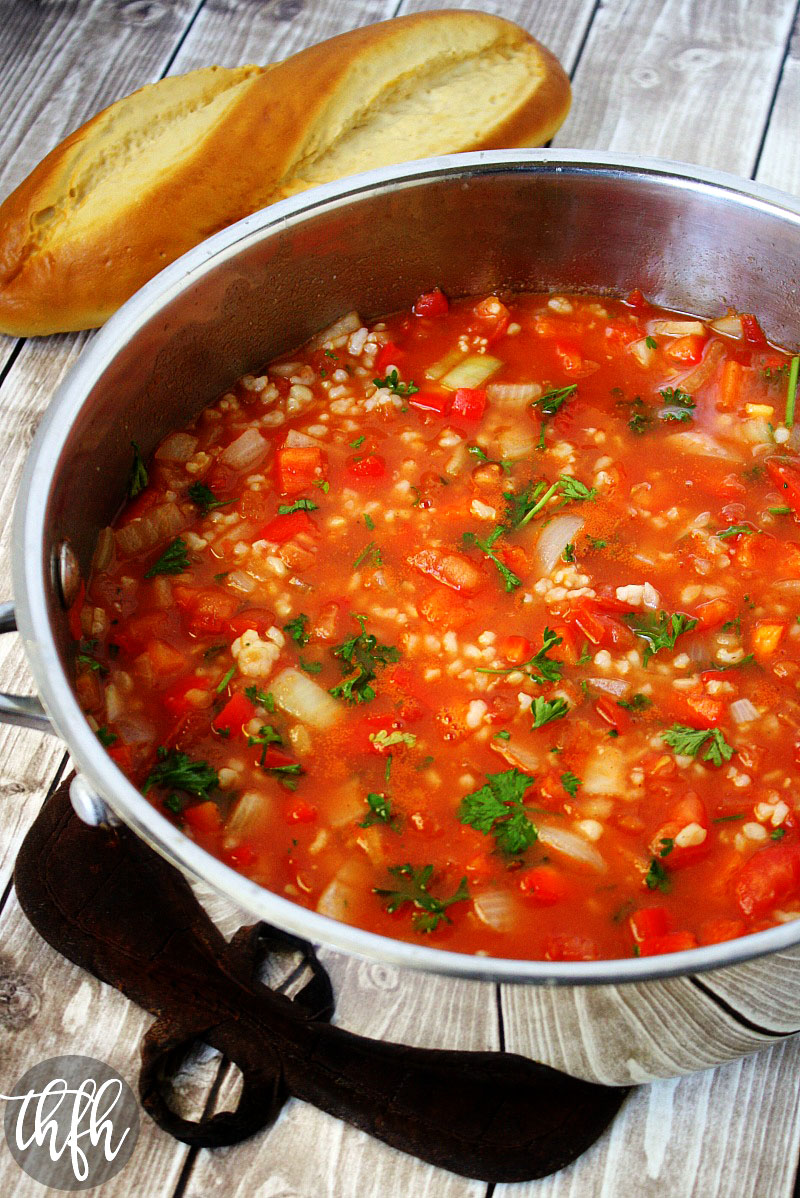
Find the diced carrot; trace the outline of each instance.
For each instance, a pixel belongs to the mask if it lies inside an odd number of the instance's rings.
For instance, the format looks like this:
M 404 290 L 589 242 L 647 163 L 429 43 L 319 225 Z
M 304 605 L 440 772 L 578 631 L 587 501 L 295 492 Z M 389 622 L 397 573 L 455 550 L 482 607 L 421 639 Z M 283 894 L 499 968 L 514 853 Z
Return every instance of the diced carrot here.
M 185 666 L 186 660 L 184 654 L 164 641 L 155 639 L 149 642 L 145 650 L 156 675 L 172 673 Z
M 219 809 L 213 801 L 209 800 L 189 807 L 183 812 L 183 819 L 185 823 L 194 834 L 205 836 L 220 832 L 222 827 L 222 822 Z
M 752 644 L 754 653 L 759 659 L 771 656 L 775 653 L 785 634 L 787 628 L 784 624 L 763 621 L 758 623 L 753 632 L 753 639 Z
M 673 360 L 689 365 L 696 365 L 701 361 L 704 347 L 708 338 L 695 334 L 672 339 L 665 347 L 665 354 Z
M 192 635 L 200 636 L 223 632 L 230 618 L 239 604 L 236 598 L 218 588 L 199 588 L 175 585 L 173 589 L 173 595 L 176 605 L 183 614 L 185 626 Z
M 278 489 L 282 495 L 296 495 L 311 488 L 315 482 L 325 479 L 325 460 L 322 451 L 317 447 L 291 447 L 285 446 L 276 452 L 276 472 Z
M 736 605 L 729 600 L 721 598 L 715 598 L 699 604 L 694 613 L 700 627 L 705 628 L 711 628 L 734 619 L 736 615 Z
M 650 938 L 642 942 L 639 948 L 639 956 L 646 957 L 688 950 L 698 947 L 698 942 L 696 936 L 688 931 L 678 931 Z
M 640 944 L 646 940 L 665 935 L 669 932 L 670 917 L 666 908 L 657 906 L 640 909 L 632 913 L 629 919 L 629 924 L 635 941 Z
M 729 358 L 724 364 L 721 375 L 717 403 L 718 408 L 725 411 L 734 410 L 740 406 L 744 369 L 741 364 Z

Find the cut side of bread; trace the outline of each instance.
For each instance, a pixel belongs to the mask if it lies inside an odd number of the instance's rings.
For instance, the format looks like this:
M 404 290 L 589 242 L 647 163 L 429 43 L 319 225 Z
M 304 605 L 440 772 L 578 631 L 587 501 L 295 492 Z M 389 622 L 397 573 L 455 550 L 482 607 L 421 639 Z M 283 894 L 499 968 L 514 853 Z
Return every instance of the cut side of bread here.
M 570 85 L 557 60 L 518 25 L 484 13 L 446 11 L 417 14 L 361 28 L 309 48 L 273 67 L 207 68 L 154 83 L 110 106 L 62 142 L 0 206 L 0 330 L 22 336 L 97 326 L 156 272 L 207 236 L 273 201 L 315 185 L 379 166 L 463 150 L 543 144 L 562 123 L 570 104 Z

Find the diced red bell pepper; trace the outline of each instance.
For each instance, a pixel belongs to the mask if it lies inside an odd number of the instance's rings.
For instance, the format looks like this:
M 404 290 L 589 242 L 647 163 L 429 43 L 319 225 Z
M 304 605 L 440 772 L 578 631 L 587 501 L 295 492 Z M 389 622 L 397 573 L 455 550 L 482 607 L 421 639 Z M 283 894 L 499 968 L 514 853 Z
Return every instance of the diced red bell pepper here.
M 278 515 L 257 531 L 255 540 L 263 539 L 278 544 L 283 544 L 303 532 L 312 530 L 315 526 L 305 510 L 298 510 L 282 515 Z
M 743 313 L 741 316 L 742 328 L 744 339 L 748 343 L 756 346 L 763 347 L 767 345 L 767 339 L 756 317 L 751 314 Z
M 800 465 L 794 460 L 781 460 L 777 458 L 769 458 L 766 463 L 767 469 L 771 479 L 781 492 L 782 497 L 791 508 L 796 516 L 800 516 Z
M 665 935 L 669 932 L 670 917 L 666 908 L 659 906 L 654 906 L 640 909 L 632 913 L 629 919 L 629 923 L 634 940 L 640 944 L 644 941 Z
M 269 629 L 275 625 L 275 616 L 269 609 L 259 608 L 249 608 L 235 614 L 228 622 L 228 627 L 235 637 L 240 637 L 245 631 L 252 630 L 263 636 Z
M 421 317 L 434 317 L 446 314 L 449 310 L 449 301 L 440 288 L 436 287 L 431 292 L 421 294 L 415 302 L 412 310 L 415 315 Z
M 715 598 L 699 604 L 694 613 L 700 627 L 705 628 L 715 627 L 735 618 L 736 614 L 736 606 L 732 601 L 722 598 Z
M 695 793 L 689 792 L 672 807 L 669 820 L 658 829 L 651 841 L 651 850 L 660 858 L 665 849 L 669 849 L 662 862 L 671 872 L 693 865 L 707 856 L 710 851 L 712 843 L 709 820 L 705 804 Z M 706 831 L 706 837 L 702 842 L 696 845 L 681 846 L 675 843 L 675 839 L 681 830 L 691 824 L 696 824 Z
M 606 696 L 599 696 L 594 703 L 595 711 L 613 730 L 620 734 L 629 730 L 632 725 L 632 719 L 626 710 L 620 707 L 616 701 Z
M 564 618 L 567 623 L 573 625 L 583 637 L 596 647 L 630 646 L 633 642 L 633 633 L 609 611 L 603 609 L 607 604 L 590 599 L 581 599 L 569 609 Z
M 727 711 L 728 700 L 708 695 L 702 688 L 689 691 L 675 691 L 671 693 L 669 705 L 679 722 L 686 724 L 695 729 L 710 729 L 719 726 Z
M 487 397 L 485 389 L 479 388 L 458 388 L 455 393 L 452 404 L 452 414 L 468 420 L 477 420 L 481 419 L 486 409 Z
M 169 612 L 163 609 L 133 615 L 122 625 L 114 628 L 112 640 L 128 653 L 137 653 L 151 640 L 162 636 L 166 631 L 169 620 Z
M 231 849 L 225 851 L 223 855 L 223 859 L 225 863 L 238 870 L 244 870 L 255 864 L 258 855 L 252 845 L 247 843 L 243 843 Z
M 739 872 L 734 888 L 737 903 L 743 915 L 759 917 L 768 914 L 775 906 L 796 896 L 800 891 L 800 845 L 769 847 L 757 851 L 745 864 Z
M 282 495 L 296 495 L 311 488 L 314 483 L 325 479 L 325 460 L 322 450 L 314 446 L 305 447 L 285 446 L 276 452 L 276 476 L 278 489 Z
M 286 821 L 291 824 L 295 824 L 300 823 L 305 824 L 314 822 L 317 817 L 317 808 L 302 799 L 296 801 L 285 813 Z
M 451 393 L 421 390 L 410 397 L 408 402 L 411 406 L 422 410 L 435 412 L 441 415 L 447 414 L 451 409 L 453 398 Z
M 677 931 L 650 938 L 642 942 L 639 948 L 639 956 L 646 957 L 689 950 L 699 946 L 695 935 L 687 931 Z
M 519 635 L 509 635 L 500 641 L 498 650 L 502 658 L 511 665 L 519 665 L 530 660 L 533 653 L 533 644 L 526 638 Z
M 162 701 L 165 708 L 175 717 L 179 717 L 197 709 L 196 705 L 190 702 L 186 697 L 189 692 L 194 690 L 209 692 L 211 688 L 209 678 L 194 674 L 180 679 L 165 690 L 162 695 Z
M 230 735 L 235 735 L 241 733 L 244 725 L 255 715 L 255 707 L 243 692 L 236 692 L 230 698 L 222 709 L 212 722 L 212 726 L 216 732 L 226 732 Z
M 400 366 L 403 360 L 407 357 L 407 353 L 393 342 L 389 342 L 381 347 L 375 362 L 375 368 L 377 376 L 384 377 L 389 366 Z
M 636 287 L 631 291 L 624 301 L 626 305 L 637 311 L 643 311 L 647 309 L 649 305 L 640 288 Z
M 383 477 L 386 471 L 385 459 L 381 456 L 376 454 L 369 454 L 365 456 L 350 458 L 347 463 L 347 470 L 352 477 L 361 480 L 377 479 Z
M 519 888 L 525 898 L 540 906 L 552 906 L 565 899 L 570 891 L 569 883 L 559 871 L 550 865 L 541 865 L 528 870 L 520 877 Z
M 719 943 L 738 938 L 746 933 L 746 927 L 743 921 L 738 919 L 719 919 L 705 922 L 700 929 L 700 943 L 704 945 Z
M 628 319 L 617 319 L 607 322 L 605 330 L 605 335 L 608 342 L 613 345 L 620 345 L 624 347 L 638 340 L 642 339 L 645 335 L 643 331 L 639 326 Z
M 107 749 L 110 756 L 124 773 L 129 773 L 133 764 L 133 754 L 131 745 L 122 743 L 118 743 Z

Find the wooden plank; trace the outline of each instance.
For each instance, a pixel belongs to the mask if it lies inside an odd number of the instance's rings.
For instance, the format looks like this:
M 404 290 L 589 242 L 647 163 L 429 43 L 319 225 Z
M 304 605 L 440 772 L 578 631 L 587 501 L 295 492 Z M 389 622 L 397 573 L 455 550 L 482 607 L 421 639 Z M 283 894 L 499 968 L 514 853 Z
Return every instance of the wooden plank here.
M 800 1042 L 795 1041 L 774 1047 L 764 1054 L 678 1080 L 663 1081 L 636 1090 L 626 1102 L 610 1130 L 586 1155 L 558 1174 L 538 1182 L 513 1187 L 497 1186 L 493 1198 L 686 1198 L 690 1195 L 706 1198 L 790 1198 L 800 1140 L 797 1075 L 800 1064 Z
M 556 146 L 626 151 L 696 162 L 749 176 L 756 157 L 795 8 L 795 0 L 709 0 L 701 4 L 687 4 L 680 0 L 609 0 L 598 8 L 574 80 L 574 100 L 571 115 L 554 140 Z
M 800 11 L 798 11 L 781 77 L 756 176 L 760 182 L 800 195 L 800 78 Z
M 206 0 L 170 70 L 174 74 L 213 64 L 232 66 L 250 62 L 262 64 L 281 60 L 309 45 L 357 27 L 390 18 L 397 7 L 397 0 L 329 0 L 306 3 L 302 0 L 282 0 L 278 3 L 265 4 L 258 0 L 240 0 L 233 6 L 226 0 Z
M 453 9 L 475 9 L 496 14 L 517 23 L 526 29 L 557 56 L 568 73 L 574 69 L 581 46 L 592 19 L 595 7 L 595 0 L 544 0 L 532 6 L 528 0 L 450 0 L 446 7 Z M 412 12 L 435 10 L 445 7 L 440 0 L 403 0 L 399 11 L 402 15 Z
M 201 1198 L 226 1186 L 226 1198 L 248 1198 L 258 1180 L 270 1179 L 268 1194 L 310 1198 L 362 1198 L 366 1195 L 413 1195 L 417 1198 L 480 1198 L 487 1186 L 432 1167 L 388 1147 L 301 1102 L 291 1101 L 269 1133 L 246 1142 L 236 1149 L 236 1170 L 233 1174 L 226 1154 L 203 1151 L 198 1156 L 185 1191 L 186 1198 Z M 362 1034 L 417 1045 L 483 1050 L 499 1048 L 493 986 L 486 984 L 454 983 L 448 979 L 414 975 L 387 966 L 358 961 L 329 951 L 319 954 L 331 976 L 337 998 L 336 1022 Z M 217 1109 L 230 1109 L 238 1095 L 238 1076 L 228 1073 L 220 1090 Z
M 130 4 L 123 0 L 70 0 L 55 4 L 40 4 L 27 0 L 0 0 L 0 126 L 3 130 L 3 154 L 0 163 L 0 194 L 5 197 L 64 136 L 106 105 L 160 76 L 195 6 L 196 0 L 174 0 L 170 3 Z

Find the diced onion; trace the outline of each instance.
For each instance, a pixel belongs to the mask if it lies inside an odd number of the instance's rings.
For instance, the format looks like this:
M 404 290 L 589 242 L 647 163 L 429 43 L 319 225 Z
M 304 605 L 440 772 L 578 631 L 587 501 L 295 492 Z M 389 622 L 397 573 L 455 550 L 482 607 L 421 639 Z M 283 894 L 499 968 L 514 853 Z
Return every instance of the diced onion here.
M 739 339 L 743 338 L 743 329 L 741 317 L 734 314 L 729 314 L 712 322 L 710 327 L 715 331 L 722 334 Z
M 491 890 L 475 896 L 473 903 L 475 913 L 482 922 L 493 930 L 500 932 L 509 932 L 516 922 L 517 913 L 512 897 L 507 891 Z
M 326 809 L 327 819 L 332 827 L 338 828 L 353 824 L 362 819 L 367 811 L 364 790 L 357 779 L 351 778 L 328 794 Z
M 123 698 L 115 684 L 111 683 L 105 688 L 106 716 L 110 722 L 116 722 L 123 713 L 125 707 Z
M 642 367 L 649 367 L 652 362 L 655 352 L 654 348 L 648 344 L 648 338 L 643 338 L 628 345 L 628 351 Z
M 92 573 L 98 573 L 106 571 L 112 565 L 115 549 L 115 536 L 112 528 L 106 527 L 99 533 L 91 568 Z
M 272 806 L 272 802 L 266 795 L 256 791 L 246 791 L 235 804 L 226 824 L 226 841 L 231 840 L 234 844 L 243 838 L 258 830 L 263 830 Z
M 263 458 L 268 448 L 268 443 L 262 435 L 256 429 L 250 428 L 244 432 L 221 453 L 220 461 L 236 470 L 244 470 L 250 468 Z
M 557 562 L 561 557 L 566 546 L 573 541 L 584 525 L 583 518 L 572 515 L 564 515 L 556 517 L 544 527 L 536 545 L 536 553 L 543 575 L 549 575 Z
M 490 742 L 490 747 L 507 761 L 511 765 L 530 773 L 535 773 L 540 767 L 540 757 L 528 746 L 515 741 L 512 736 L 512 740 L 504 741 L 493 738 Z
M 657 335 L 680 337 L 690 335 L 704 335 L 706 331 L 704 324 L 696 320 L 653 320 L 648 327 L 652 334 Z
M 582 772 L 582 785 L 581 792 L 583 796 L 608 795 L 623 795 L 629 792 L 630 788 L 627 780 L 624 759 L 620 751 L 612 745 L 601 745 L 596 748 L 585 763 Z
M 154 507 L 146 516 L 135 518 L 115 533 L 117 549 L 125 556 L 131 556 L 153 547 L 160 542 L 172 538 L 185 526 L 186 520 L 177 505 L 171 502 Z
M 475 388 L 479 387 L 504 364 L 501 360 L 487 355 L 470 355 L 445 374 L 441 379 L 441 385 L 449 389 L 454 390 L 461 388 Z
M 492 403 L 496 403 L 502 406 L 512 408 L 519 408 L 539 398 L 542 393 L 542 387 L 537 383 L 532 382 L 519 384 L 497 383 L 491 383 L 486 387 L 487 399 Z
M 271 365 L 269 368 L 270 373 L 278 376 L 287 378 L 295 374 L 304 367 L 304 363 L 297 361 L 291 361 Z
M 517 461 L 533 455 L 538 439 L 538 435 L 533 424 L 528 421 L 520 421 L 512 426 L 500 430 L 496 438 L 501 458 Z
M 142 716 L 122 716 L 112 715 L 108 707 L 108 690 L 113 689 L 109 687 L 106 692 L 107 704 L 106 714 L 109 721 L 114 722 L 119 735 L 126 744 L 143 744 L 155 740 L 156 732 L 155 728 L 151 721 Z
M 333 342 L 354 332 L 363 325 L 361 319 L 357 312 L 351 311 L 337 320 L 331 325 L 313 336 L 307 344 L 307 350 L 312 351 L 329 342 Z
M 323 442 L 306 434 L 294 429 L 290 429 L 287 433 L 284 443 L 285 447 L 321 447 Z
M 713 341 L 703 357 L 702 361 L 688 374 L 682 379 L 679 385 L 681 389 L 693 395 L 715 374 L 720 363 L 726 352 L 725 344 L 720 341 Z
M 320 686 L 306 675 L 292 668 L 286 668 L 276 677 L 270 688 L 278 705 L 292 716 L 316 728 L 323 729 L 329 728 L 339 720 L 343 713 L 341 705 Z
M 733 458 L 733 453 L 728 449 L 722 446 L 708 434 L 701 430 L 686 430 L 666 437 L 666 443 L 683 452 L 708 457 L 728 459 Z
M 348 913 L 353 911 L 356 905 L 357 895 L 353 888 L 335 877 L 320 895 L 316 909 L 319 913 L 341 921 L 347 921 Z
M 155 459 L 163 461 L 184 462 L 189 460 L 194 453 L 199 439 L 186 433 L 179 432 L 167 437 L 155 454 Z
M 251 576 L 243 571 L 234 571 L 230 573 L 225 581 L 230 586 L 243 593 L 248 594 L 252 592 L 256 587 L 256 582 Z
M 748 723 L 759 718 L 759 712 L 752 702 L 746 698 L 742 698 L 736 700 L 730 704 L 730 715 L 733 721 L 738 724 Z
M 603 857 L 595 847 L 579 835 L 561 827 L 537 825 L 539 841 L 550 849 L 565 856 L 598 872 L 605 872 L 608 867 Z
M 595 689 L 619 697 L 625 694 L 630 688 L 630 684 L 621 679 L 611 678 L 598 678 L 586 678 L 587 686 L 591 689 Z

